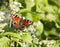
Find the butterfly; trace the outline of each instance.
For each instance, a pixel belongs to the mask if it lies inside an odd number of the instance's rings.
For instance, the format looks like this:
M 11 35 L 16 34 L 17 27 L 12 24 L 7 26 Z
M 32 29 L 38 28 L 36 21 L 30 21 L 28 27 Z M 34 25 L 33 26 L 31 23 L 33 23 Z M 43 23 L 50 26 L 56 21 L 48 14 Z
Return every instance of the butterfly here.
M 28 27 L 33 24 L 33 22 L 29 20 L 25 19 L 24 20 L 22 16 L 22 18 L 15 14 L 13 14 L 11 15 L 12 21 L 12 23 L 15 28 L 18 29 L 22 30 L 26 27 Z

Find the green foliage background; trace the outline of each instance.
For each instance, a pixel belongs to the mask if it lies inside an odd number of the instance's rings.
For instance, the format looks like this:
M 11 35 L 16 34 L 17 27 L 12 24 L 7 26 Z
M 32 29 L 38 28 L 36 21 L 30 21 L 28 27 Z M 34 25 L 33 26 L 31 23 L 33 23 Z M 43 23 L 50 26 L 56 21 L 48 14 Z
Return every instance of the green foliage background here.
M 60 47 L 60 2 L 59 4 L 60 1 L 58 0 L 0 0 L 0 19 L 3 19 L 1 20 L 0 21 L 0 47 Z M 31 20 L 33 22 L 33 26 L 32 24 L 31 27 L 24 29 L 26 30 L 20 31 L 22 30 L 17 30 L 13 27 L 12 26 L 10 20 L 11 22 L 11 17 L 10 17 L 12 13 L 15 13 L 19 16 L 26 17 L 24 18 Z

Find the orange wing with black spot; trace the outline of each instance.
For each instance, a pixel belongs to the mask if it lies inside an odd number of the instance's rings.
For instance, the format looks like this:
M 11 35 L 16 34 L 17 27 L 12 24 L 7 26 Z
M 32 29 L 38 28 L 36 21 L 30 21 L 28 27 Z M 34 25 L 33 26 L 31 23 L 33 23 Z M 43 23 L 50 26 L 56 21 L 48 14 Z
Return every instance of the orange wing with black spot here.
M 32 25 L 32 21 L 25 19 L 21 18 L 14 14 L 12 14 L 12 22 L 14 27 L 18 29 L 23 30 L 25 28 L 23 27 L 27 27 L 31 25 Z

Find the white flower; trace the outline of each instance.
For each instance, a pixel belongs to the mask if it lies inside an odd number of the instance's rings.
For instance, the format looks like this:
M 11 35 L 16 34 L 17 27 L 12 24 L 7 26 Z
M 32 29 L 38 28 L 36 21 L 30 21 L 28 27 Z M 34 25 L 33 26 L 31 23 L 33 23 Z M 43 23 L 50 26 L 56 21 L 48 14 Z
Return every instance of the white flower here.
M 22 7 L 21 3 L 14 1 L 14 5 L 19 6 L 17 7 Z
M 0 16 L 0 21 L 4 21 L 3 20 Z
M 0 32 L 4 32 L 5 31 L 0 29 Z
M 21 3 L 14 1 L 15 2 L 11 2 L 10 5 L 11 11 L 12 9 L 15 13 L 16 12 L 20 11 L 20 7 L 22 7 Z
M 0 15 L 4 15 L 5 13 L 4 12 L 0 12 Z
M 18 2 L 14 1 L 14 4 L 17 5 L 18 5 Z
M 0 14 L 0 21 L 3 21 L 5 18 L 4 13 L 5 15 L 5 13 L 1 11 Z
M 38 22 L 39 26 L 41 23 L 39 20 Z
M 38 38 L 34 38 L 33 42 L 37 44 L 38 44 L 39 39 Z

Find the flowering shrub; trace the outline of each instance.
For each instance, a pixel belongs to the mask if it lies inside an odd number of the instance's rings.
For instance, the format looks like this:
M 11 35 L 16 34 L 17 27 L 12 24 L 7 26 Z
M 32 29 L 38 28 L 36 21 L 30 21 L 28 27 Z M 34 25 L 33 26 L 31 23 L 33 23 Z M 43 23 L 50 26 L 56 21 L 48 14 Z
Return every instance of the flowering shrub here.
M 2 2 L 0 6 L 1 6 L 0 9 L 0 47 L 60 47 L 60 9 L 59 0 L 58 1 L 54 0 L 12 0 L 6 1 L 8 0 L 4 1 L 1 0 L 1 2 Z M 27 28 L 26 28 L 23 30 L 19 30 L 15 28 L 12 26 L 11 17 L 10 18 L 11 14 L 15 14 L 14 13 L 18 15 L 20 17 L 24 17 L 24 18 L 32 21 L 34 23 L 32 25 Z

